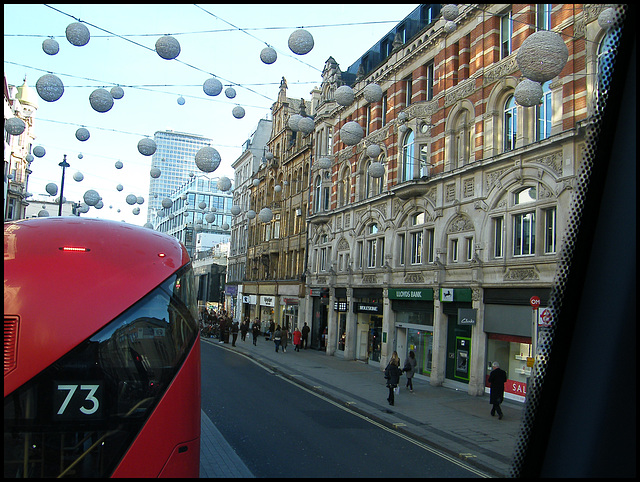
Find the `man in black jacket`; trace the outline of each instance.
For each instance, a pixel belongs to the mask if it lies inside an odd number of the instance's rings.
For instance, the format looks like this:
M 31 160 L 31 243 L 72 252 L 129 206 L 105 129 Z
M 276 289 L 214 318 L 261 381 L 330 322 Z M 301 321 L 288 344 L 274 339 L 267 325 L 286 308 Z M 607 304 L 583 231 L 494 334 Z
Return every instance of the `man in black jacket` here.
M 503 417 L 503 413 L 500 406 L 504 397 L 504 385 L 508 379 L 505 371 L 501 369 L 498 362 L 494 361 L 492 365 L 492 369 L 488 381 L 490 385 L 490 404 L 492 404 L 491 414 L 493 417 L 497 411 L 500 421 Z

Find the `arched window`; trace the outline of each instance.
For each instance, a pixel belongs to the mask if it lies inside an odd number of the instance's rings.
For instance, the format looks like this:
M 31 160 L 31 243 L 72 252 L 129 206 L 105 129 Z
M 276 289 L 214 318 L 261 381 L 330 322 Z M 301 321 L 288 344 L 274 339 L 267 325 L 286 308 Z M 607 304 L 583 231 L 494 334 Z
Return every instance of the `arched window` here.
M 351 180 L 349 169 L 345 168 L 342 173 L 340 178 L 338 182 L 338 200 L 339 206 L 345 206 L 349 203 L 350 195 L 350 187 L 351 189 L 350 178 Z
M 551 119 L 552 113 L 551 94 L 550 85 L 551 81 L 548 81 L 542 84 L 543 90 L 543 95 L 541 104 L 536 106 L 536 115 L 537 119 L 536 128 L 536 140 L 538 141 L 546 138 L 551 135 Z
M 366 185 L 365 188 L 365 198 L 369 198 L 377 195 L 382 193 L 386 184 L 386 168 L 385 163 L 384 154 L 381 154 L 377 160 L 371 159 L 367 161 L 365 168 Z M 377 178 L 373 177 L 369 174 L 369 166 L 374 162 L 379 162 L 385 166 L 385 172 L 382 177 Z
M 321 211 L 322 204 L 321 200 L 322 182 L 321 176 L 317 176 L 315 181 L 314 192 L 314 211 L 317 213 Z
M 612 28 L 607 31 L 598 48 L 598 57 L 597 61 L 598 77 L 598 90 L 599 94 L 606 94 L 609 85 L 610 79 L 613 69 L 613 63 L 615 59 L 616 51 L 616 35 L 614 35 L 615 29 Z
M 402 182 L 413 179 L 416 168 L 416 160 L 414 156 L 414 143 L 415 139 L 413 131 L 410 128 L 406 133 L 404 138 L 402 150 L 402 159 L 403 163 L 402 176 Z
M 514 96 L 510 94 L 505 103 L 503 119 L 503 135 L 504 143 L 503 147 L 505 151 L 513 150 L 515 147 L 516 139 L 517 119 L 516 108 L 517 108 Z

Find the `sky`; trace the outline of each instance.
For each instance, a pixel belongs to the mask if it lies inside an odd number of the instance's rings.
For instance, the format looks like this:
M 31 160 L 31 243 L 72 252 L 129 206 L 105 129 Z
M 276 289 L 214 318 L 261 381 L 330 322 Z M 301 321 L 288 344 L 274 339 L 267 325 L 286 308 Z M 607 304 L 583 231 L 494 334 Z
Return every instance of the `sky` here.
M 86 190 L 95 189 L 103 199 L 103 209 L 92 208 L 83 216 L 117 220 L 142 226 L 146 221 L 151 158 L 138 153 L 137 144 L 144 137 L 152 138 L 156 131 L 171 130 L 209 137 L 221 156 L 221 165 L 213 173 L 195 172 L 199 176 L 233 178 L 232 163 L 242 154 L 242 145 L 254 132 L 260 119 L 270 119 L 270 107 L 276 99 L 282 77 L 287 80 L 287 97 L 310 100 L 310 91 L 321 83 L 321 73 L 327 58 L 334 57 L 343 72 L 420 4 L 176 4 L 125 5 L 121 4 L 4 4 L 4 72 L 9 84 L 21 86 L 26 76 L 28 86 L 34 89 L 38 78 L 50 72 L 64 83 L 64 95 L 54 103 L 38 98 L 34 145 L 45 147 L 46 155 L 32 162 L 28 189 L 34 199 L 54 199 L 46 193 L 45 186 L 52 182 L 60 186 L 62 170 L 59 164 L 65 154 L 70 167 L 65 171 L 64 197 L 70 201 L 81 201 Z M 116 99 L 110 111 L 99 113 L 90 106 L 89 95 L 97 88 L 110 89 L 117 84 L 124 89 L 124 98 Z M 314 48 L 305 55 L 294 54 L 288 47 L 288 38 L 297 28 L 303 28 L 313 35 Z M 180 42 L 181 52 L 175 60 L 164 60 L 155 51 L 155 42 L 164 35 L 171 35 Z M 91 37 L 85 46 L 74 46 L 65 37 L 66 26 L 81 20 L 89 29 Z M 222 93 L 214 97 L 205 94 L 201 85 L 212 76 L 218 78 L 224 86 Z M 268 45 L 277 51 L 277 60 L 272 65 L 260 61 L 260 51 Z M 145 198 L 138 216 L 124 200 L 129 193 Z M 61 47 L 55 56 L 43 52 L 42 42 L 52 36 Z M 80 126 L 88 129 L 91 137 L 83 142 L 76 139 L 75 132 Z M 245 116 L 239 120 L 231 112 L 237 104 L 244 108 Z M 236 98 L 227 98 L 224 91 L 230 85 L 236 90 Z M 77 183 L 72 176 L 78 170 L 85 176 Z M 181 95 L 186 100 L 183 106 L 176 102 Z M 115 169 L 116 160 L 122 162 L 123 169 Z M 121 183 L 124 189 L 120 192 L 115 187 Z

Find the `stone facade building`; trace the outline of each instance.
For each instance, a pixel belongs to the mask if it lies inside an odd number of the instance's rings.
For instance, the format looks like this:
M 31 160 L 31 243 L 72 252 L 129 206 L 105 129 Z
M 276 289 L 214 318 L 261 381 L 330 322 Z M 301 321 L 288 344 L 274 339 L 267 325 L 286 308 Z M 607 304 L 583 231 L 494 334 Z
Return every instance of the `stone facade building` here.
M 316 334 L 327 330 L 326 353 L 385 365 L 394 350 L 403 362 L 411 350 L 417 355 L 419 376 L 429 377 L 430 383 L 463 389 L 474 395 L 484 394 L 491 361 L 498 360 L 508 373 L 507 396 L 522 401 L 530 371 L 526 359 L 534 356 L 534 330 L 544 330 L 537 317 L 544 313 L 543 325 L 549 322 L 548 303 L 585 147 L 585 134 L 592 120 L 594 101 L 598 91 L 599 59 L 607 53 L 606 32 L 596 22 L 605 5 L 529 4 L 461 4 L 453 27 L 430 5 L 421 5 L 345 73 L 331 57 L 326 63 L 315 114 L 308 211 L 308 257 L 305 318 Z M 561 73 L 543 84 L 542 102 L 529 108 L 518 104 L 513 95 L 523 77 L 515 57 L 524 40 L 540 29 L 558 33 L 570 53 Z M 342 141 L 341 128 L 353 120 L 365 131 L 361 141 L 351 146 Z M 356 98 L 349 106 L 336 103 L 335 91 L 344 84 L 352 88 Z M 376 101 L 365 100 L 365 88 L 370 84 L 381 86 L 382 98 Z M 369 167 L 376 160 L 385 167 L 382 177 L 371 177 Z M 537 314 L 529 304 L 534 295 L 542 301 Z M 366 153 L 372 144 L 381 149 L 374 159 Z M 327 169 L 318 161 L 324 156 L 332 161 Z M 273 249 L 268 252 L 273 267 Z

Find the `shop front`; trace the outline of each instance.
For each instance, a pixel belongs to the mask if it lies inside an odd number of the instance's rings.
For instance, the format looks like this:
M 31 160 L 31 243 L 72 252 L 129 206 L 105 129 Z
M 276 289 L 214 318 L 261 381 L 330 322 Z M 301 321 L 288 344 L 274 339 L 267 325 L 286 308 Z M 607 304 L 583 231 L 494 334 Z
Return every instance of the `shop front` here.
M 276 297 L 272 295 L 259 295 L 260 311 L 259 319 L 261 320 L 261 328 L 262 332 L 266 332 L 268 328 L 271 321 L 275 321 L 275 317 Z
M 440 304 L 443 314 L 446 318 L 446 339 L 445 378 L 443 385 L 454 388 L 464 388 L 469 384 L 471 369 L 471 363 L 472 329 L 476 319 L 469 316 L 476 310 L 472 310 L 472 290 L 467 288 L 440 288 Z
M 433 360 L 433 289 L 413 289 L 389 289 L 388 294 L 395 317 L 396 341 L 395 349 L 403 364 L 409 356 L 409 352 L 413 351 L 417 361 L 416 372 L 417 377 L 423 376 L 430 377 Z
M 534 323 L 539 323 L 540 313 L 546 311 L 550 295 L 550 288 L 495 288 L 484 290 L 484 330 L 487 335 L 486 377 L 488 378 L 493 361 L 498 361 L 501 368 L 507 372 L 507 382 L 505 386 L 505 398 L 523 402 L 525 401 L 528 378 L 531 374 L 531 363 L 527 363 L 528 358 L 531 362 L 535 353 L 531 342 L 534 331 Z M 532 309 L 530 301 L 533 296 L 540 298 L 541 302 L 540 308 L 536 311 Z M 485 392 L 489 393 L 489 385 L 485 381 Z
M 354 288 L 353 292 L 353 296 L 355 300 L 353 304 L 353 312 L 356 318 L 356 345 L 355 358 L 359 360 L 364 360 L 370 363 L 379 364 L 382 352 L 382 343 L 386 343 L 383 332 L 383 314 L 382 289 L 372 288 Z

